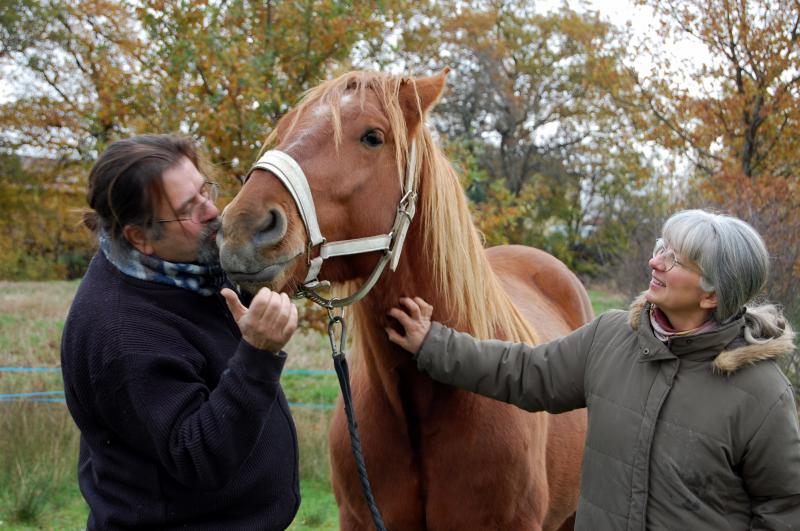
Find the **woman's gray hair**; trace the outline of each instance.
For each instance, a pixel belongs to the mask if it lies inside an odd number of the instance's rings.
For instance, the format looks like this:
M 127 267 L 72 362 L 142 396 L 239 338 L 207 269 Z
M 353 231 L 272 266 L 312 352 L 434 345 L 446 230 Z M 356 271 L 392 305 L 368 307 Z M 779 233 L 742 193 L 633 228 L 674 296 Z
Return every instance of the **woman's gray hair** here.
M 682 258 L 691 262 L 699 268 L 702 273 L 700 288 L 707 292 L 716 291 L 717 305 L 714 316 L 717 321 L 721 323 L 735 316 L 749 303 L 760 294 L 766 283 L 769 273 L 769 255 L 763 240 L 754 228 L 738 218 L 699 210 L 687 210 L 676 213 L 665 222 L 662 232 L 665 242 Z M 748 342 L 753 343 L 780 336 L 786 328 L 786 322 L 778 308 L 771 304 L 748 308 L 745 316 L 746 326 L 745 336 Z

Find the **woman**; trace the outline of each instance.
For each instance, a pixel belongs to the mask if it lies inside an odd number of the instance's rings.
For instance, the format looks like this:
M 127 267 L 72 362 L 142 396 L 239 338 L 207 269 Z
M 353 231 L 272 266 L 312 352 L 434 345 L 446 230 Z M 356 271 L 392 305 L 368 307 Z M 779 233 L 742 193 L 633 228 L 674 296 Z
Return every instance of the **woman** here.
M 738 219 L 694 209 L 673 215 L 665 224 L 649 263 L 653 276 L 646 292 L 633 303 L 629 312 L 611 311 L 563 338 L 538 346 L 475 339 L 430 321 L 433 308 L 420 298 L 404 298 L 390 313 L 405 329 L 404 336 L 388 328 L 389 339 L 414 354 L 419 367 L 437 380 L 504 401 L 531 411 L 547 410 L 553 414 L 587 406 L 589 416 L 576 529 L 800 529 L 800 435 L 793 389 L 774 361 L 776 357 L 792 352 L 794 333 L 774 305 L 746 306 L 763 289 L 768 273 L 768 254 L 762 239 L 752 227 Z

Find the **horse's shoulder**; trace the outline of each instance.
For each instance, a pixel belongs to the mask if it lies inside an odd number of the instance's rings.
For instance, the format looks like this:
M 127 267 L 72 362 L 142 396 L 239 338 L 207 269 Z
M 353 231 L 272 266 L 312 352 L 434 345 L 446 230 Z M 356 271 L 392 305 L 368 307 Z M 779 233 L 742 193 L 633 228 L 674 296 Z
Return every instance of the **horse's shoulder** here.
M 593 319 L 593 313 L 588 295 L 580 281 L 567 267 L 564 263 L 548 253 L 537 248 L 520 245 L 503 245 L 487 249 L 487 256 L 492 267 L 509 293 L 519 306 L 523 298 L 541 299 L 543 303 L 556 306 L 571 328 L 575 328 Z

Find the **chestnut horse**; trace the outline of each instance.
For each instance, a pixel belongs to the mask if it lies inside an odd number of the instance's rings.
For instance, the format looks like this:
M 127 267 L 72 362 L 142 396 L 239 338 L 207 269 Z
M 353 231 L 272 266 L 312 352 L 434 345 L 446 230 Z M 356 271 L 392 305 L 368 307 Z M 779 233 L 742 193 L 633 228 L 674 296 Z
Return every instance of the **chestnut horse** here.
M 418 370 L 412 356 L 388 341 L 384 327 L 392 326 L 386 312 L 404 295 L 420 295 L 434 306 L 433 319 L 478 337 L 533 342 L 552 340 L 589 321 L 593 315 L 585 289 L 560 261 L 541 251 L 523 246 L 505 246 L 484 250 L 455 171 L 434 142 L 424 120 L 443 90 L 445 74 L 415 79 L 368 72 L 352 72 L 312 89 L 298 106 L 281 119 L 266 144 L 292 156 L 307 177 L 321 231 L 330 242 L 390 233 L 408 169 L 418 193 L 417 212 L 407 234 L 403 254 L 394 271 L 385 270 L 371 291 L 354 306 L 355 327 L 351 365 L 352 391 L 366 464 L 377 504 L 389 530 L 455 529 L 504 530 L 569 528 L 577 505 L 579 476 L 586 426 L 585 410 L 556 415 L 533 413 L 434 381 Z M 225 211 L 220 240 L 221 262 L 232 278 L 250 292 L 264 285 L 291 292 L 299 288 L 308 271 L 313 251 L 296 202 L 274 172 L 256 169 Z M 333 488 L 339 508 L 341 530 L 370 529 L 373 525 L 360 486 L 341 407 L 334 414 L 330 438 Z M 319 276 L 334 283 L 363 282 L 382 254 L 374 252 L 325 260 Z M 413 144 L 417 157 L 409 156 Z

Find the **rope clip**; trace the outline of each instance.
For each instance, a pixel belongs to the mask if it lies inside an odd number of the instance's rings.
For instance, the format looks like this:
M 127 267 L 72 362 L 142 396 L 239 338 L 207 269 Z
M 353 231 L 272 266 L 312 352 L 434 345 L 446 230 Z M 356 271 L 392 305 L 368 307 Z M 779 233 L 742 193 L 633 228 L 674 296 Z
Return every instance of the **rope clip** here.
M 328 334 L 331 346 L 332 353 L 332 357 L 344 356 L 347 336 L 345 321 L 342 316 L 334 315 L 330 312 L 329 313 Z M 339 340 L 337 345 L 336 336 L 336 326 L 339 325 Z

